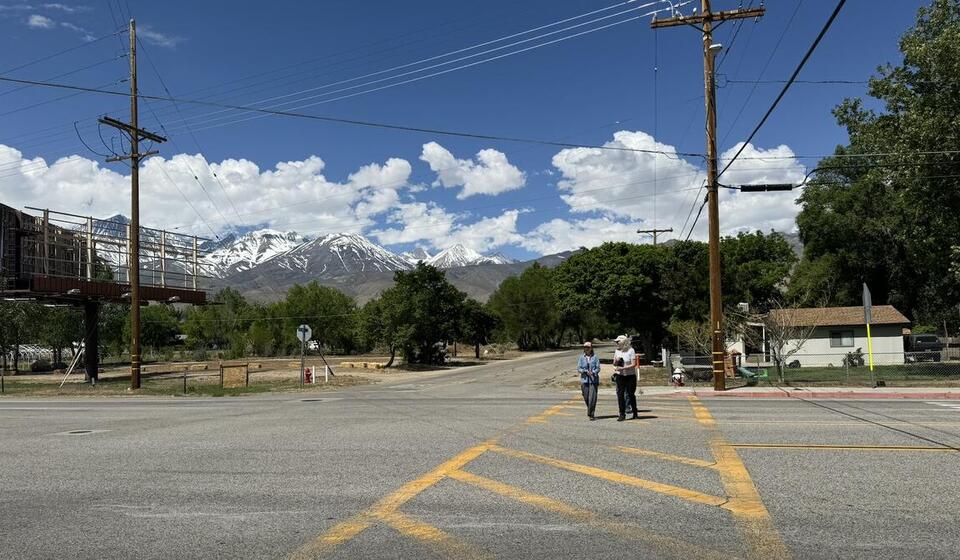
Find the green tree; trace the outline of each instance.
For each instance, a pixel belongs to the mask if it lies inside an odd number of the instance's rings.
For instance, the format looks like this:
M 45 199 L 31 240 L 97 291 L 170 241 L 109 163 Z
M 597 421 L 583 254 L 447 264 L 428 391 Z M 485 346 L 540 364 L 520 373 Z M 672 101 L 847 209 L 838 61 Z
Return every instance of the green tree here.
M 461 309 L 466 295 L 448 282 L 443 271 L 421 262 L 412 271 L 397 271 L 394 276 L 395 285 L 382 294 L 378 304 L 365 310 L 377 314 L 381 318 L 367 323 L 365 329 L 370 329 L 369 335 L 400 351 L 407 363 L 422 363 L 435 364 L 443 362 L 445 355 L 445 343 L 453 340 L 458 331 Z
M 314 281 L 305 286 L 297 285 L 290 289 L 282 307 L 285 324 L 282 342 L 290 346 L 297 346 L 296 329 L 301 323 L 310 325 L 315 340 L 334 352 L 349 353 L 355 349 L 356 345 L 355 333 L 356 305 L 352 298 L 333 288 L 322 286 Z
M 180 332 L 180 315 L 171 305 L 163 304 L 145 306 L 141 311 L 141 342 L 145 347 L 158 352 L 176 342 L 176 337 Z M 125 338 L 128 343 L 131 339 L 130 322 L 126 321 L 124 325 Z
M 557 346 L 561 337 L 560 307 L 558 303 L 559 297 L 555 288 L 553 270 L 535 263 L 518 276 L 505 279 L 491 296 L 488 305 L 490 310 L 499 318 L 501 334 L 507 339 L 515 341 L 521 350 L 540 349 Z
M 786 281 L 797 260 L 796 254 L 782 234 L 775 232 L 766 235 L 758 231 L 752 234 L 741 233 L 734 237 L 726 237 L 721 240 L 720 251 L 721 255 L 722 285 L 724 305 L 729 308 L 743 301 L 755 308 L 780 297 L 786 288 Z
M 479 302 L 471 298 L 466 298 L 461 309 L 461 316 L 460 339 L 469 344 L 474 345 L 476 359 L 481 359 L 480 346 L 488 343 L 498 322 L 497 316 Z
M 225 288 L 215 295 L 210 305 L 192 308 L 188 313 L 184 322 L 183 330 L 187 337 L 187 344 L 196 350 L 211 348 L 226 350 L 230 357 L 242 356 L 246 350 L 246 339 L 244 335 L 249 327 L 248 313 L 250 305 L 239 292 L 231 288 Z
M 58 364 L 64 362 L 63 349 L 70 348 L 73 354 L 73 345 L 81 341 L 84 337 L 83 317 L 82 312 L 74 308 L 64 307 L 40 308 L 38 317 L 39 327 L 39 342 L 52 350 L 53 356 L 53 363 Z
M 39 335 L 39 319 L 41 312 L 40 306 L 33 302 L 0 301 L 0 347 L 3 351 L 5 367 L 8 353 L 12 358 L 12 367 L 15 372 L 19 369 L 19 361 L 20 347 L 25 344 L 38 341 Z
M 915 26 L 904 34 L 899 43 L 903 63 L 882 67 L 870 81 L 868 93 L 883 110 L 870 110 L 862 99 L 847 99 L 833 111 L 840 125 L 846 128 L 850 143 L 837 149 L 836 156 L 821 161 L 814 181 L 801 195 L 802 210 L 797 219 L 806 254 L 797 275 L 806 290 L 814 291 L 813 299 L 828 297 L 833 304 L 857 305 L 862 283 L 869 284 L 875 303 L 890 303 L 914 319 L 924 323 L 939 324 L 946 318 L 953 320 L 960 295 L 960 279 L 949 273 L 951 245 L 955 245 L 960 225 L 960 194 L 955 178 L 960 157 L 942 152 L 960 144 L 960 2 L 956 0 L 934 0 L 930 7 L 920 9 Z M 904 156 L 877 157 L 876 153 L 909 154 Z

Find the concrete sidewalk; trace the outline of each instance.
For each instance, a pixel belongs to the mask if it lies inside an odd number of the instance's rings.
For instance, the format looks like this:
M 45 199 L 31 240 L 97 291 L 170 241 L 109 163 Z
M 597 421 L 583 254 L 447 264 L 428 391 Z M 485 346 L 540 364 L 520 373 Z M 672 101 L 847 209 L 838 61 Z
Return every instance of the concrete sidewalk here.
M 960 399 L 960 387 L 887 387 L 881 388 L 859 387 L 776 387 L 772 386 L 742 387 L 719 392 L 707 387 L 642 387 L 643 394 L 647 396 L 675 396 L 679 397 L 696 396 L 700 398 L 788 398 L 815 399 L 926 399 L 930 400 L 953 399 Z

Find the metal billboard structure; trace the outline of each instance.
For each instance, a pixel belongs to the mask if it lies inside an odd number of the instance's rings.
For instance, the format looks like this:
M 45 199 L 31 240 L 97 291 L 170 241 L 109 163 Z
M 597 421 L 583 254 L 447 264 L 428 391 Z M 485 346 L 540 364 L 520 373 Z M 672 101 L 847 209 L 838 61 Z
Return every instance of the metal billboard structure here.
M 71 305 L 85 308 L 85 348 L 97 348 L 97 323 L 100 305 L 104 303 L 131 304 L 131 263 L 139 260 L 140 306 L 152 302 L 203 305 L 208 301 L 201 282 L 208 277 L 204 270 L 204 251 L 200 248 L 206 240 L 195 236 L 144 227 L 139 228 L 139 259 L 133 259 L 130 223 L 116 219 L 102 219 L 46 209 L 27 208 L 32 214 L 0 204 L 0 297 L 6 300 L 31 301 Z M 97 351 L 87 352 L 86 367 L 91 376 L 96 377 Z

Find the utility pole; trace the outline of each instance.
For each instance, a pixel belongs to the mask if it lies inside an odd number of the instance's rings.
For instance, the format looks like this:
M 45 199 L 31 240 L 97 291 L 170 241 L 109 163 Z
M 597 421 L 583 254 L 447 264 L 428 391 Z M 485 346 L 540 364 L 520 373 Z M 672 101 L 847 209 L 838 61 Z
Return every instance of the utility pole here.
M 108 162 L 120 161 L 128 158 L 131 163 L 131 210 L 129 236 L 129 267 L 128 278 L 130 285 L 131 323 L 131 389 L 139 389 L 141 385 L 141 342 L 139 256 L 140 234 L 139 217 L 139 168 L 141 160 L 159 152 L 139 153 L 139 140 L 146 139 L 159 143 L 167 140 L 163 137 L 138 128 L 138 102 L 136 44 L 136 21 L 131 19 L 129 23 L 130 93 L 130 108 L 131 112 L 129 124 L 107 117 L 100 118 L 98 122 L 117 129 L 126 134 L 130 138 L 131 153 L 119 156 L 108 158 Z
M 652 234 L 653 238 L 653 245 L 655 246 L 657 245 L 658 235 L 660 233 L 672 233 L 674 228 L 660 229 L 654 228 L 652 229 L 645 229 L 637 230 L 637 234 Z
M 725 390 L 725 341 L 723 323 L 720 275 L 718 192 L 717 175 L 715 70 L 715 56 L 722 46 L 713 42 L 714 21 L 720 23 L 734 19 L 758 18 L 766 13 L 763 7 L 712 12 L 710 0 L 701 0 L 701 14 L 688 16 L 679 15 L 663 20 L 654 20 L 651 25 L 653 29 L 688 25 L 700 31 L 703 37 L 704 75 L 706 115 L 708 212 L 710 284 L 710 322 L 712 334 L 712 365 L 715 391 Z

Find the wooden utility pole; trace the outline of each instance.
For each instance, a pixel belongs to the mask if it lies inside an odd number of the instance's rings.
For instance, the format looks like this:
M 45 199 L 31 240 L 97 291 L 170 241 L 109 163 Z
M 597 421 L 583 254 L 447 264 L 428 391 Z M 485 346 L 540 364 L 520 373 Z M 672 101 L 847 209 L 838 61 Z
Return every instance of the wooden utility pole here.
M 125 155 L 108 158 L 108 162 L 129 159 L 131 163 L 131 212 L 128 238 L 129 252 L 129 267 L 128 278 L 130 285 L 131 323 L 131 389 L 139 389 L 141 385 L 141 343 L 139 256 L 140 234 L 139 219 L 139 168 L 141 160 L 159 152 L 153 151 L 140 154 L 139 149 L 139 141 L 144 138 L 159 143 L 167 139 L 138 128 L 138 102 L 136 44 L 136 27 L 135 20 L 131 20 L 129 24 L 130 92 L 130 108 L 131 112 L 129 124 L 107 117 L 100 118 L 98 122 L 116 128 L 130 137 L 131 153 Z
M 645 229 L 637 230 L 637 234 L 652 234 L 653 238 L 653 245 L 655 246 L 657 245 L 658 235 L 660 233 L 672 233 L 674 228 L 660 229 L 654 228 L 652 229 Z
M 702 8 L 700 15 L 685 16 L 679 15 L 663 20 L 654 20 L 651 25 L 654 29 L 687 25 L 699 30 L 703 37 L 704 75 L 706 115 L 708 211 L 710 283 L 710 322 L 712 334 L 712 366 L 715 390 L 725 390 L 725 375 L 724 360 L 726 343 L 724 335 L 720 278 L 719 225 L 717 170 L 715 75 L 714 67 L 716 54 L 722 46 L 714 43 L 712 35 L 714 24 L 730 20 L 761 17 L 766 12 L 764 7 L 711 12 L 710 0 L 701 0 Z

